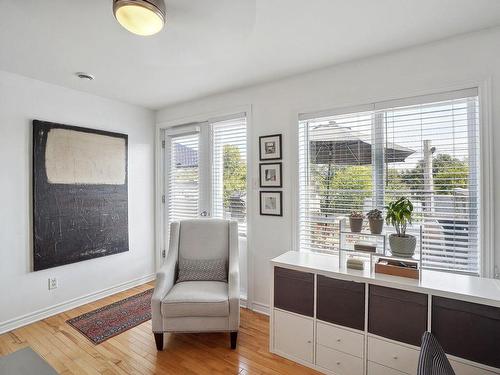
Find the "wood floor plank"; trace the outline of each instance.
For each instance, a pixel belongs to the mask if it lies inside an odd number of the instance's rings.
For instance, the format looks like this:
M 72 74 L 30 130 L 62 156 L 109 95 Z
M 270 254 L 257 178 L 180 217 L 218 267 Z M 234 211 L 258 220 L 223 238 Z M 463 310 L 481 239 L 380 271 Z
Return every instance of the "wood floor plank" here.
M 226 375 L 315 375 L 319 373 L 269 352 L 269 317 L 241 308 L 241 323 L 236 351 L 229 348 L 229 335 L 225 333 L 179 334 L 165 334 L 166 347 L 164 351 L 157 352 L 151 329 L 151 321 L 145 322 L 96 346 L 65 322 L 69 319 L 145 291 L 155 286 L 153 281 L 56 315 L 10 332 L 0 335 L 0 355 L 6 355 L 28 346 L 41 355 L 59 374 L 70 375 L 140 375 L 163 374 L 202 375 L 220 374 Z

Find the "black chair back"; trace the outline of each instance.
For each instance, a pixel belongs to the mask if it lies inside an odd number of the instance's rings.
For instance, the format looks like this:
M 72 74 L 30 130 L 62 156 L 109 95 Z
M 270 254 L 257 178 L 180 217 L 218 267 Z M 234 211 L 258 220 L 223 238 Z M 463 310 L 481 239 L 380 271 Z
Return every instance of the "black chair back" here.
M 417 375 L 456 375 L 444 351 L 435 337 L 429 332 L 425 332 L 422 337 L 422 342 L 418 365 Z

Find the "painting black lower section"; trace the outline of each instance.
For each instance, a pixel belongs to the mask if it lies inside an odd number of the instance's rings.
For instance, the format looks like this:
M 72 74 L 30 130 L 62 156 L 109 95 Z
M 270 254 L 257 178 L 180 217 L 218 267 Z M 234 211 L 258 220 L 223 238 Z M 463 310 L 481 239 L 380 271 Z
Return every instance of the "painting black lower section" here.
M 127 251 L 128 244 L 127 192 L 124 186 L 108 186 L 104 185 L 90 186 L 53 185 L 50 189 L 38 189 L 37 194 L 45 199 L 38 200 L 36 205 L 35 226 L 34 270 L 40 270 L 66 264 Z
M 33 125 L 33 225 L 34 238 L 33 267 L 35 271 L 113 254 L 129 251 L 128 226 L 128 204 L 127 177 L 124 184 L 88 184 L 54 183 L 49 182 L 46 169 L 46 157 L 47 136 L 51 129 L 65 129 L 114 137 L 124 138 L 126 149 L 127 136 L 125 135 L 38 121 L 34 120 Z

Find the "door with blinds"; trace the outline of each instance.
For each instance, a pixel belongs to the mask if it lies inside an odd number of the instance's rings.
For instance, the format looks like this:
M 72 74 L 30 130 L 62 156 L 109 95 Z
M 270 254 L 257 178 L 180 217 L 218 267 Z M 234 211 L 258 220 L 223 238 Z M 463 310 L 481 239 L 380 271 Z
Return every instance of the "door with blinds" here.
M 216 119 L 205 122 L 175 127 L 165 130 L 165 193 L 164 197 L 166 222 L 166 239 L 168 239 L 168 229 L 171 222 L 186 219 L 202 217 L 209 217 L 229 219 L 238 221 L 240 237 L 246 237 L 247 223 L 247 153 L 246 118 L 245 113 Z
M 200 164 L 199 166 L 200 137 L 199 128 L 188 127 L 179 129 L 173 132 L 167 133 L 166 142 L 166 166 L 167 174 L 165 201 L 167 207 L 168 223 L 185 219 L 194 218 L 202 214 L 205 203 L 200 201 L 201 196 L 200 191 Z

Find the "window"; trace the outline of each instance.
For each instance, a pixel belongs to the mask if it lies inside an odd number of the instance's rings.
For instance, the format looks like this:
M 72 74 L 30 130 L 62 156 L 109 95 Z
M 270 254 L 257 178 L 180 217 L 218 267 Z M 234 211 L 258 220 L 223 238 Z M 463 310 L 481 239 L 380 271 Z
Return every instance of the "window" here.
M 220 121 L 212 123 L 212 189 L 213 193 L 212 208 L 212 213 L 214 217 L 230 219 L 238 221 L 240 235 L 246 235 L 246 206 L 247 198 L 246 187 L 247 181 L 246 128 L 246 118 L 241 117 L 233 119 Z
M 423 267 L 480 274 L 479 234 L 480 230 L 479 151 L 479 107 L 477 89 L 470 89 L 449 93 L 374 104 L 356 110 L 300 116 L 299 127 L 299 242 L 301 249 L 328 251 L 336 251 L 338 243 L 338 219 L 354 210 L 366 212 L 373 208 L 381 208 L 396 197 L 408 196 L 415 205 L 415 226 L 422 225 Z
M 239 222 L 240 235 L 246 236 L 246 204 L 247 200 L 246 187 L 247 166 L 246 147 L 246 118 L 244 113 L 210 121 L 171 128 L 166 130 L 165 144 L 166 170 L 166 183 L 167 223 L 179 220 L 204 216 L 231 219 Z

